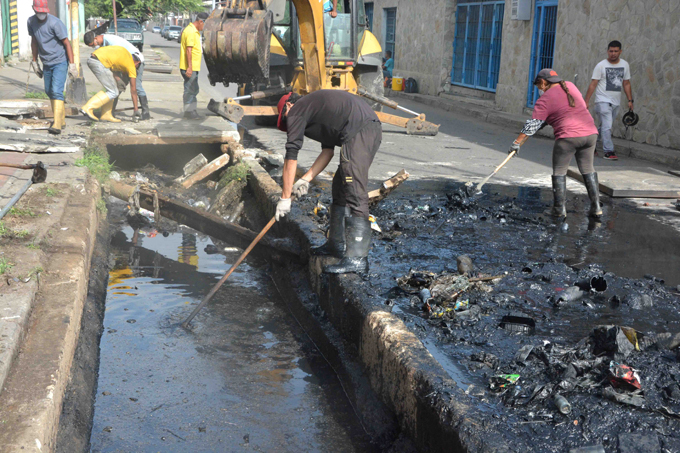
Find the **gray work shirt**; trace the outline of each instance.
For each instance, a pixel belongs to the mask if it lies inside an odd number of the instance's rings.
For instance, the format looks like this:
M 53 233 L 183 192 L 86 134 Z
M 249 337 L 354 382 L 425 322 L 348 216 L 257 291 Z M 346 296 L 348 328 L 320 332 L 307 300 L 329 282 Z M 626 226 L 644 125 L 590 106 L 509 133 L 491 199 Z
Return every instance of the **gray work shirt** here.
M 129 51 L 131 55 L 137 55 L 141 63 L 144 63 L 144 58 L 142 53 L 137 48 L 124 38 L 115 35 L 109 34 L 103 34 L 103 46 L 119 46 L 123 47 Z
M 48 13 L 47 18 L 44 22 L 40 22 L 35 15 L 29 17 L 27 22 L 29 35 L 35 39 L 38 45 L 39 55 L 44 65 L 52 66 L 67 61 L 67 56 L 63 40 L 68 37 L 66 25 L 60 19 Z

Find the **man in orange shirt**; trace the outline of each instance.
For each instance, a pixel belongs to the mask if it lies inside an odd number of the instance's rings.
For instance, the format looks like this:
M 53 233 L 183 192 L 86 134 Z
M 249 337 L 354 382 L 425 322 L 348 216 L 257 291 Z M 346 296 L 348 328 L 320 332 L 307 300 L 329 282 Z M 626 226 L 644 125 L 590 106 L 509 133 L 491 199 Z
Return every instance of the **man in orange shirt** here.
M 129 77 L 134 108 L 134 117 L 139 118 L 141 115 L 138 109 L 138 100 L 136 86 L 137 69 L 141 62 L 122 46 L 104 46 L 93 52 L 87 62 L 88 66 L 106 90 L 96 93 L 81 109 L 81 113 L 95 121 L 121 122 L 112 116 L 114 101 L 120 94 L 113 72 L 119 72 Z M 94 110 L 101 107 L 101 114 L 99 119 L 94 114 Z

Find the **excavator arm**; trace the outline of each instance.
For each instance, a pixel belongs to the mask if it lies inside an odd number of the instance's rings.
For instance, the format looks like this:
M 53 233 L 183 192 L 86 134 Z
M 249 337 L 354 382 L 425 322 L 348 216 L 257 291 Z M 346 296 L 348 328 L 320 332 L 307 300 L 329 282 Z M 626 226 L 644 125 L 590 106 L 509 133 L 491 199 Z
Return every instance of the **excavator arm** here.
M 204 29 L 204 53 L 211 83 L 221 82 L 227 84 L 231 82 L 243 83 L 254 82 L 269 84 L 270 43 L 273 24 L 273 13 L 266 8 L 272 1 L 260 0 L 228 0 L 225 8 L 215 9 L 206 22 Z M 409 114 L 409 118 L 377 112 L 381 122 L 405 128 L 408 134 L 423 135 L 437 135 L 439 126 L 426 121 L 425 115 L 410 111 L 383 97 L 372 97 L 355 82 L 351 67 L 335 68 L 330 63 L 327 67 L 324 30 L 323 2 L 319 0 L 291 0 L 294 5 L 298 19 L 300 44 L 304 67 L 296 69 L 288 91 L 293 90 L 303 95 L 322 89 L 344 89 L 354 94 L 362 95 L 389 107 L 402 110 Z M 245 116 L 271 116 L 279 114 L 275 106 L 241 106 L 237 101 L 247 99 L 261 99 L 268 96 L 281 96 L 280 89 L 274 88 L 240 97 L 226 99 L 222 102 L 211 100 L 208 108 L 215 113 L 237 123 Z M 331 76 L 340 80 L 340 86 L 331 86 Z

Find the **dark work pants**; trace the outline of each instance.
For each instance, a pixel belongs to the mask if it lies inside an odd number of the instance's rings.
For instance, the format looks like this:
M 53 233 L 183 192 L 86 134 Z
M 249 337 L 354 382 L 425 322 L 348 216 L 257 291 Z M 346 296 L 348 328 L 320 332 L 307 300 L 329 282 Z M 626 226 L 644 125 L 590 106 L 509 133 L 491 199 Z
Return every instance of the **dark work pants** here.
M 332 187 L 332 196 L 334 205 L 349 207 L 353 217 L 362 217 L 368 219 L 369 214 L 368 201 L 368 172 L 374 158 L 380 146 L 382 138 L 382 127 L 380 121 L 372 121 L 363 126 L 361 130 L 351 139 L 344 143 L 341 149 L 340 164 L 334 176 Z
M 568 169 L 571 159 L 575 156 L 578 167 L 581 174 L 589 174 L 594 172 L 594 154 L 598 135 L 594 134 L 589 136 L 570 138 L 556 139 L 553 150 L 553 175 L 563 176 L 567 174 Z
M 186 70 L 180 70 L 182 76 L 184 80 L 184 91 L 183 98 L 184 112 L 197 111 L 197 96 L 199 93 L 199 86 L 198 79 L 199 71 L 192 71 L 191 77 L 186 77 Z

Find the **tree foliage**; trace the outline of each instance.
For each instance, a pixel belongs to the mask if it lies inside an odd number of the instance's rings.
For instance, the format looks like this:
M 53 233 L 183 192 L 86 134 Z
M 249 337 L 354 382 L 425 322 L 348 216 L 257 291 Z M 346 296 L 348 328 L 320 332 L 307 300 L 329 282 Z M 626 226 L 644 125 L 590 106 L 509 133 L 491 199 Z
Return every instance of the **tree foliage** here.
M 117 0 L 116 5 L 118 16 L 125 16 L 134 17 L 140 20 L 146 20 L 155 14 L 159 13 L 176 12 L 187 12 L 191 13 L 204 11 L 204 7 L 201 0 Z M 112 17 L 113 13 L 112 0 L 85 0 L 85 11 L 86 17 Z

